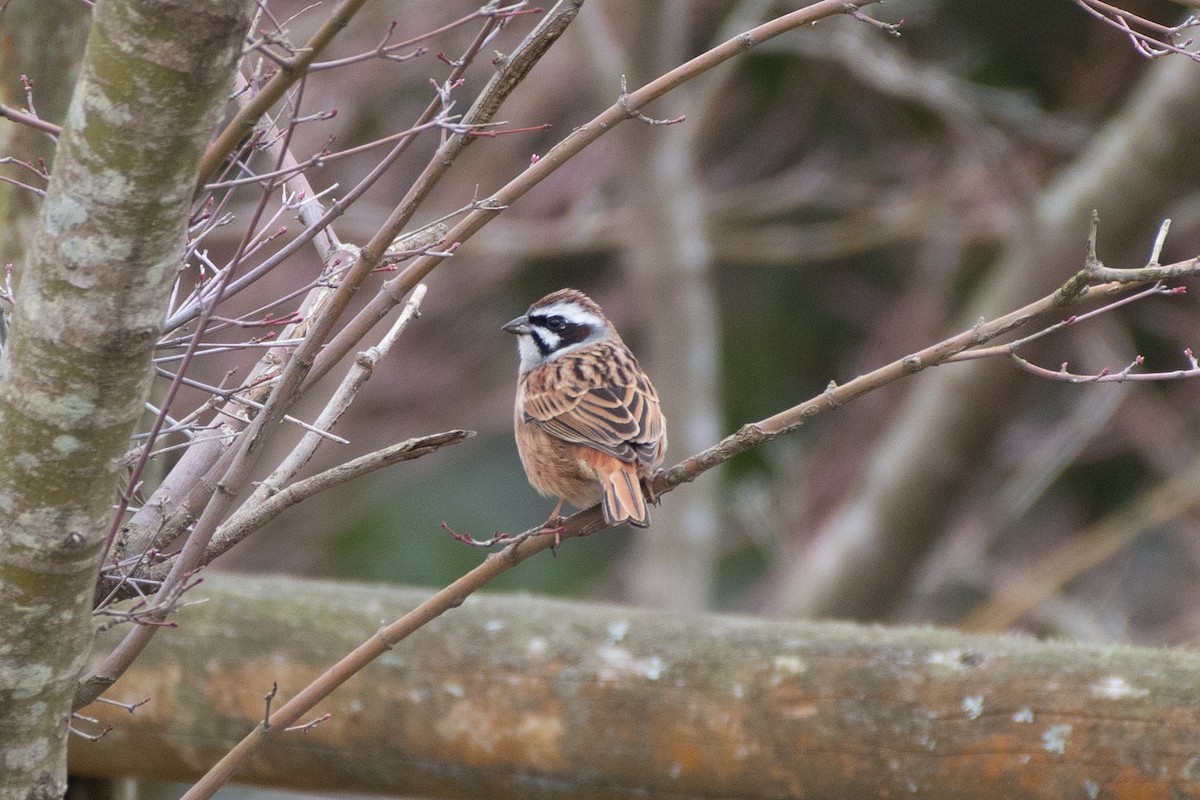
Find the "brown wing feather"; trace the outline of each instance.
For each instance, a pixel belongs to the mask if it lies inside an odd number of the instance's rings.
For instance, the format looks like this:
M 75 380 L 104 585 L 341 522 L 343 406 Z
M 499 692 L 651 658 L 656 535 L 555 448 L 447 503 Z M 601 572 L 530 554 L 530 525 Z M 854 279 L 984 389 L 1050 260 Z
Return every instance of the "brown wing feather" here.
M 662 458 L 663 422 L 657 393 L 623 344 L 603 343 L 586 354 L 569 353 L 553 361 L 553 368 L 541 371 L 539 380 L 532 372 L 522 384 L 524 417 L 557 438 L 590 447 L 628 462 L 636 461 L 649 466 L 656 465 Z

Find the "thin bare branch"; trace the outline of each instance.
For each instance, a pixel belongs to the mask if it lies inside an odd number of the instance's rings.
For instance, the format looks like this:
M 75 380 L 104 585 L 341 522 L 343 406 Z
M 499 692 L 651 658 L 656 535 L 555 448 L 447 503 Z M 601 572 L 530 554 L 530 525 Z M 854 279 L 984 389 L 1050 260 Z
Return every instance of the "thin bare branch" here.
M 209 563 L 288 508 L 321 492 L 391 465 L 425 456 L 475 435 L 474 431 L 453 430 L 445 432 L 414 438 L 365 455 L 302 480 L 276 492 L 244 513 L 238 512 L 217 530 L 201 562 L 202 566 Z
M 1168 26 L 1152 21 L 1126 10 L 1099 0 L 1073 0 L 1077 5 L 1089 14 L 1125 34 L 1136 51 L 1147 58 L 1155 58 L 1170 54 L 1179 54 L 1200 62 L 1200 53 L 1186 49 L 1192 44 L 1192 38 L 1178 44 L 1176 40 L 1186 29 L 1200 27 L 1200 22 L 1194 14 L 1190 15 L 1179 25 Z
M 16 123 L 50 134 L 56 137 L 61 135 L 62 127 L 41 119 L 33 115 L 12 108 L 0 103 L 0 118 L 5 118 Z

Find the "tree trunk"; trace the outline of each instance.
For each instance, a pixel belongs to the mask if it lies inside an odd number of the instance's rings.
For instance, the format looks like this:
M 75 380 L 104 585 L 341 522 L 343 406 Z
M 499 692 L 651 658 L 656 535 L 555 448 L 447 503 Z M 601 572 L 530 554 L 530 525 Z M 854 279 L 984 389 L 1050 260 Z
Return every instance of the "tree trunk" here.
M 0 601 L 5 621 L 0 640 L 0 798 L 57 798 L 63 794 L 70 703 L 92 639 L 92 594 L 111 516 L 120 458 L 145 401 L 152 376 L 150 357 L 166 306 L 168 289 L 183 258 L 187 220 L 201 155 L 225 102 L 249 18 L 249 2 L 202 3 L 137 0 L 102 0 L 95 5 L 94 20 L 27 261 L 21 269 L 12 327 L 0 365 Z

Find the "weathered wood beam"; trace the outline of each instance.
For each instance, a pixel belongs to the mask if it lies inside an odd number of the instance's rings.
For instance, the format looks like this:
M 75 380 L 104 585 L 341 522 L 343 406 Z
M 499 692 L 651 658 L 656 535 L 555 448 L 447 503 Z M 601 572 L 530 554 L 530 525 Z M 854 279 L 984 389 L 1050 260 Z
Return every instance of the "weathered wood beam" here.
M 705 615 L 683 616 L 629 608 L 503 595 L 479 595 L 415 634 L 346 685 L 316 712 L 333 715 L 312 729 L 273 738 L 240 779 L 275 786 L 440 797 L 530 798 L 837 797 L 1011 798 L 1114 797 L 1164 798 L 1200 794 L 1200 652 L 1040 641 L 1018 636 L 978 636 L 931 628 L 894 628 Z M 211 601 L 183 609 L 178 630 L 163 631 L 109 695 L 118 700 L 152 699 L 133 713 L 97 703 L 83 712 L 115 727 L 99 742 L 73 742 L 71 770 L 91 776 L 135 775 L 180 780 L 195 778 L 264 718 L 264 697 L 277 682 L 279 704 L 381 626 L 426 598 L 428 591 L 294 579 L 212 574 L 191 596 Z M 98 653 L 117 640 L 112 631 L 100 639 Z

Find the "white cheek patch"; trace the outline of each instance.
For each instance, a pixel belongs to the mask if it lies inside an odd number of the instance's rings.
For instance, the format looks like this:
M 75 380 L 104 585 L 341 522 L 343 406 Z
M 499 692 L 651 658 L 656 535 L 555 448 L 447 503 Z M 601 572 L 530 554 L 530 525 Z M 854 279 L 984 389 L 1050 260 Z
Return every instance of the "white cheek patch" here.
M 518 337 L 518 346 L 520 361 L 520 368 L 522 373 L 545 360 L 538 348 L 532 334 L 526 334 Z
M 562 337 L 557 333 L 540 328 L 535 327 L 530 332 L 528 339 L 529 345 L 543 353 L 551 352 L 557 349 L 560 345 Z M 522 342 L 526 342 L 526 337 L 522 337 Z

